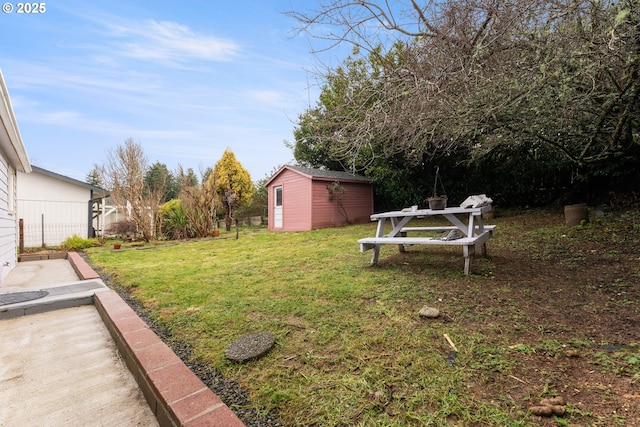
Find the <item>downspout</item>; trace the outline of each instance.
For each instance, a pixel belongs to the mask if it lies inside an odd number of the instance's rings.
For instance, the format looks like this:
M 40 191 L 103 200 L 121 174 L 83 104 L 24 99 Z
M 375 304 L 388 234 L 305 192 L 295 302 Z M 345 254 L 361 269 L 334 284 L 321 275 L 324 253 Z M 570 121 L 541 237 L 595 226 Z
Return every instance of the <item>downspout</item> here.
M 93 194 L 93 190 L 90 190 L 90 199 L 88 203 L 88 221 L 87 238 L 91 238 L 95 237 L 93 234 L 93 205 L 94 201 Z

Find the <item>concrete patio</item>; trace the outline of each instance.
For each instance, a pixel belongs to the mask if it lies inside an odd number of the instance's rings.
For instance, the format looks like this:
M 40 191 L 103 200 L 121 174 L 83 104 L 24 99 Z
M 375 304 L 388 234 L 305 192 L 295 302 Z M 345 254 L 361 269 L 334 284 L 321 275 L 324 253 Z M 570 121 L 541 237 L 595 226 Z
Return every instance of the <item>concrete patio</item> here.
M 0 426 L 48 425 L 53 426 L 115 425 L 122 426 L 240 426 L 244 425 L 222 401 L 196 377 L 115 292 L 109 289 L 92 269 L 76 254 L 70 253 L 68 259 L 60 259 L 20 262 L 0 286 L 0 296 L 11 301 L 14 297 L 47 295 L 26 301 L 6 303 L 0 298 L 0 403 Z

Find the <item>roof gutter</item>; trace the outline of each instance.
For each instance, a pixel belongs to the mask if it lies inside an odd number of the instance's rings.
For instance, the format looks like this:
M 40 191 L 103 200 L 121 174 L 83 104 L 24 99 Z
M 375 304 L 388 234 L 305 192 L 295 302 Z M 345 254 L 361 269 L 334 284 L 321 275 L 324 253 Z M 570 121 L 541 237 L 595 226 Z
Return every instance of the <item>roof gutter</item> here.
M 17 170 L 26 173 L 31 173 L 31 167 L 25 147 L 22 141 L 16 119 L 11 104 L 9 94 L 0 69 L 0 148 L 8 159 L 11 165 Z

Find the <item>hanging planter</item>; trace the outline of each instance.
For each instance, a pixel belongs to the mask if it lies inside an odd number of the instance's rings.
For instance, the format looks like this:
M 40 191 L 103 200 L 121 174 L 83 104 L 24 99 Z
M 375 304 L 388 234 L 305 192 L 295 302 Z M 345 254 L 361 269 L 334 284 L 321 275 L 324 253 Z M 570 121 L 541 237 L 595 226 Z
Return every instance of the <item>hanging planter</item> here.
M 439 166 L 436 166 L 436 175 L 433 190 L 432 196 L 427 199 L 429 206 L 430 210 L 444 210 L 447 205 L 447 199 L 446 192 L 439 174 Z M 439 182 L 443 193 L 438 194 L 438 184 Z

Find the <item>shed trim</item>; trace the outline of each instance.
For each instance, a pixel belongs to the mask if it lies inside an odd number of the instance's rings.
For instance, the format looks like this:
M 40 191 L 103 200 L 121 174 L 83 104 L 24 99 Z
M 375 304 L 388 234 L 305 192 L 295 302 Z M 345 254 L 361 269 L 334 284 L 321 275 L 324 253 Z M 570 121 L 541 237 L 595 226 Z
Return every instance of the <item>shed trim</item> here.
M 343 171 L 334 171 L 323 169 L 312 168 L 294 165 L 285 165 L 278 169 L 274 174 L 263 186 L 268 187 L 273 180 L 285 170 L 290 170 L 298 174 L 306 177 L 314 181 L 337 181 L 346 182 L 367 183 L 371 183 L 371 180 L 365 177 Z

